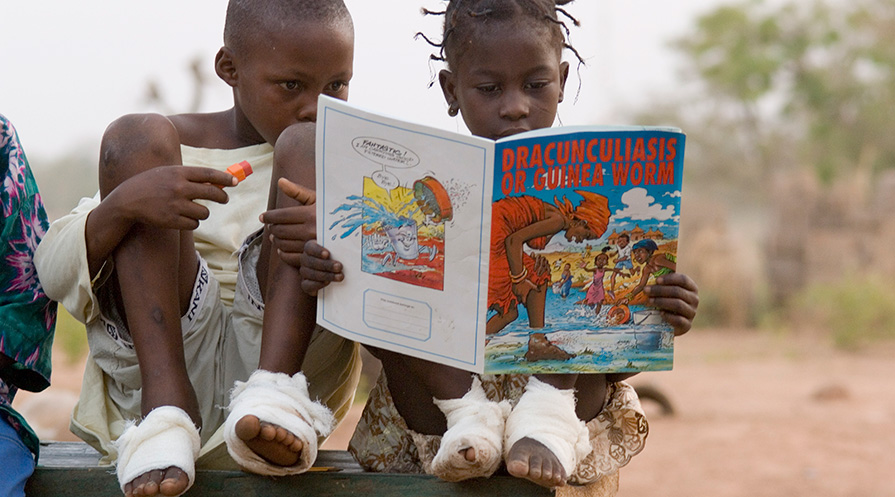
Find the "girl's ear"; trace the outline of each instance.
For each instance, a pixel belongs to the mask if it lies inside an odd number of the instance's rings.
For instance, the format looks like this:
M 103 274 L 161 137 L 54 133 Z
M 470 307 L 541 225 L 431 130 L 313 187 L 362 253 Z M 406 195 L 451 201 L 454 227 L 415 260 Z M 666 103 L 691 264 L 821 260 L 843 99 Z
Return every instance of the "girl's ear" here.
M 443 92 L 444 97 L 449 109 L 449 115 L 453 110 L 453 115 L 457 115 L 455 109 L 459 109 L 459 105 L 456 96 L 456 89 L 455 76 L 451 71 L 444 69 L 439 72 L 439 82 Z
M 237 83 L 237 72 L 232 50 L 225 46 L 224 45 L 218 52 L 215 58 L 215 72 L 221 79 L 231 87 L 235 87 Z
M 560 90 L 558 102 L 562 102 L 564 97 L 564 88 L 568 77 L 569 71 L 569 64 L 567 61 L 563 61 L 560 66 Z

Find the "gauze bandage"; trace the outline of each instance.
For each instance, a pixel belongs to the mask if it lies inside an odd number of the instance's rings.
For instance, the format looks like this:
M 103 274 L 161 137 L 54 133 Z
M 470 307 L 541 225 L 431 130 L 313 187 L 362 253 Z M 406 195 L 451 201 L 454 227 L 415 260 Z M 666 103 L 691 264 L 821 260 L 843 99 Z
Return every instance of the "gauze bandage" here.
M 224 437 L 230 454 L 239 465 L 248 471 L 258 474 L 278 476 L 297 474 L 307 471 L 316 460 L 318 437 L 328 436 L 336 421 L 327 407 L 310 399 L 305 376 L 300 372 L 291 377 L 284 373 L 274 373 L 257 369 L 246 382 L 237 382 L 231 393 L 230 411 L 225 423 Z M 262 422 L 282 427 L 292 433 L 303 445 L 298 462 L 288 467 L 271 464 L 253 451 L 235 433 L 236 423 L 246 415 L 254 415 Z
M 502 457 L 502 443 L 506 417 L 510 410 L 510 404 L 505 401 L 499 403 L 488 400 L 479 379 L 475 377 L 469 391 L 460 399 L 433 400 L 435 404 L 444 414 L 447 421 L 447 430 L 442 438 L 439 449 L 426 470 L 431 474 L 448 481 L 458 481 L 470 478 L 490 476 L 499 467 Z M 465 456 L 466 451 L 471 448 L 475 451 L 475 461 L 468 461 Z
M 190 418 L 182 409 L 172 406 L 162 406 L 154 409 L 138 424 L 131 423 L 115 443 L 118 453 L 117 476 L 123 492 L 126 485 L 140 476 L 153 470 L 162 470 L 173 466 L 179 468 L 187 475 L 189 483 L 184 492 L 193 484 L 195 476 L 195 461 L 200 449 L 200 438 L 199 431 Z
M 564 469 L 567 479 L 574 473 L 579 462 L 588 455 L 591 450 L 588 431 L 584 422 L 578 419 L 575 409 L 574 390 L 560 390 L 531 376 L 523 394 L 506 421 L 506 436 L 504 446 L 506 454 L 516 442 L 523 438 L 529 438 L 543 444 L 558 458 Z

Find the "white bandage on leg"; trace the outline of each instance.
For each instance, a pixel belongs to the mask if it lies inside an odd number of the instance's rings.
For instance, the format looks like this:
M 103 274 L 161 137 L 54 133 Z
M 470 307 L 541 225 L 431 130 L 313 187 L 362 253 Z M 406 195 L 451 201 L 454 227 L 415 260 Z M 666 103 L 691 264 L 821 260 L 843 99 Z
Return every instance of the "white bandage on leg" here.
M 502 457 L 502 444 L 505 421 L 510 409 L 510 404 L 505 401 L 499 403 L 488 400 L 479 379 L 474 377 L 470 390 L 460 399 L 433 400 L 435 404 L 445 415 L 448 429 L 442 438 L 439 449 L 426 469 L 429 473 L 448 481 L 458 481 L 470 478 L 490 476 L 499 467 Z M 465 454 L 470 447 L 474 450 L 475 460 L 471 462 L 466 459 Z
M 257 369 L 246 382 L 237 382 L 231 393 L 230 411 L 225 423 L 224 437 L 229 453 L 240 466 L 253 473 L 277 476 L 297 474 L 307 471 L 316 460 L 318 436 L 327 436 L 332 430 L 336 420 L 327 407 L 310 399 L 305 376 L 300 372 L 291 377 L 284 373 L 275 373 Z M 249 448 L 235 433 L 236 423 L 246 415 L 256 416 L 260 421 L 285 428 L 303 443 L 299 459 L 296 464 L 288 467 L 275 465 L 265 460 Z
M 187 475 L 189 483 L 187 489 L 192 485 L 195 477 L 195 461 L 200 449 L 200 438 L 199 431 L 190 418 L 182 409 L 172 406 L 162 406 L 154 409 L 138 424 L 131 423 L 114 443 L 118 449 L 117 476 L 123 492 L 126 485 L 140 476 L 153 470 L 162 470 L 173 466 L 179 468 Z
M 575 409 L 574 390 L 560 390 L 531 376 L 523 394 L 507 419 L 504 449 L 507 454 L 514 444 L 522 438 L 529 438 L 543 444 L 558 458 L 568 478 L 574 473 L 580 461 L 590 453 L 589 433 L 584 422 L 578 419 Z

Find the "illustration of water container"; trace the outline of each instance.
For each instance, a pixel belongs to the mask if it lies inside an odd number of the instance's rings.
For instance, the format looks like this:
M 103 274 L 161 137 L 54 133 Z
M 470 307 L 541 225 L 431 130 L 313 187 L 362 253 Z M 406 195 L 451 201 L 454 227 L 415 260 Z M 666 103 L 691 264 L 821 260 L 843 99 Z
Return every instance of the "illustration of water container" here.
M 419 256 L 418 233 L 418 227 L 417 222 L 411 219 L 407 219 L 404 223 L 398 226 L 387 227 L 385 230 L 398 258 L 409 260 L 415 259 Z

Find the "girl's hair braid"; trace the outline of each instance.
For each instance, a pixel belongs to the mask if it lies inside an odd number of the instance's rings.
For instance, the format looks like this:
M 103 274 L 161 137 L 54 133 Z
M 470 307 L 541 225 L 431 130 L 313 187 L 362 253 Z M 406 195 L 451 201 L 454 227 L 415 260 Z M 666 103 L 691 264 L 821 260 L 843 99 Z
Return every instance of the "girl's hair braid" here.
M 430 55 L 430 59 L 450 64 L 451 60 L 455 61 L 459 55 L 455 50 L 457 45 L 454 40 L 467 36 L 474 27 L 476 22 L 484 23 L 490 20 L 510 20 L 527 18 L 544 22 L 551 30 L 562 48 L 570 50 L 579 61 L 579 66 L 584 64 L 584 60 L 569 41 L 570 30 L 566 23 L 570 22 L 576 26 L 580 25 L 579 21 L 560 6 L 568 5 L 575 0 L 449 0 L 444 11 L 433 11 L 425 8 L 421 9 L 424 15 L 440 15 L 445 17 L 441 42 L 436 42 L 422 33 L 416 34 L 437 49 L 437 53 Z M 560 16 L 564 17 L 567 21 L 561 20 Z

